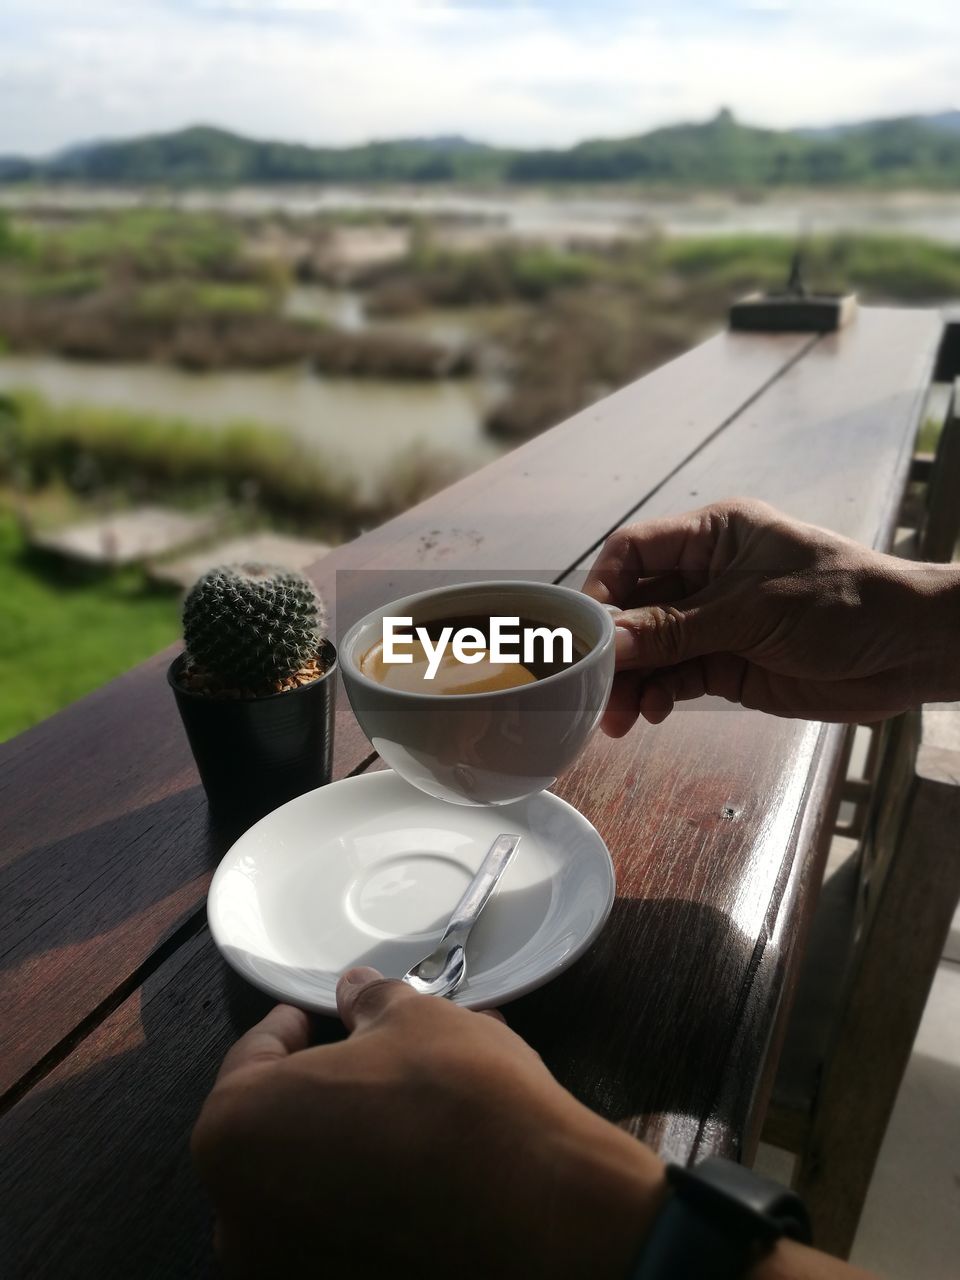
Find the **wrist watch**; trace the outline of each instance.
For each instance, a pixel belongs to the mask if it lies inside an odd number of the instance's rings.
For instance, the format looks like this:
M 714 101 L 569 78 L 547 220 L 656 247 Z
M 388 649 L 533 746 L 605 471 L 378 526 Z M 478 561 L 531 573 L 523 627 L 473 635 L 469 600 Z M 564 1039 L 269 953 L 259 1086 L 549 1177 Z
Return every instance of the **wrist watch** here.
M 673 1164 L 667 1166 L 667 1178 L 671 1193 L 654 1221 L 630 1280 L 739 1280 L 785 1235 L 806 1244 L 812 1240 L 809 1217 L 801 1199 L 783 1186 L 736 1163 L 714 1155 L 690 1169 Z

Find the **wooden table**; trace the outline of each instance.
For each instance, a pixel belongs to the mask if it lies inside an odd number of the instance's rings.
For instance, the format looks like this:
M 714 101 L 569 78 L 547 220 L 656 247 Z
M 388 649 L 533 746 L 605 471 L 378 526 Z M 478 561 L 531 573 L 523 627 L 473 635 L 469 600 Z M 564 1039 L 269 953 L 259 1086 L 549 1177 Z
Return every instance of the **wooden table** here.
M 210 1215 L 190 1168 L 186 1137 L 225 1049 L 269 1004 L 225 970 L 208 936 L 203 900 L 211 873 L 234 833 L 213 827 L 164 676 L 164 653 L 0 748 L 1 1151 L 0 1274 L 11 1277 L 189 1277 L 208 1270 Z M 556 789 L 600 828 L 617 864 L 618 898 L 611 921 L 589 954 L 557 982 L 513 1005 L 507 1015 L 576 1095 L 677 1159 L 713 1151 L 750 1155 L 758 1131 L 833 815 L 847 734 L 836 727 L 781 721 L 710 699 L 682 707 L 662 727 L 639 729 L 619 743 L 598 736 Z M 934 312 L 865 310 L 850 330 L 833 337 L 721 335 L 318 563 L 313 574 L 345 625 L 374 602 L 400 594 L 416 580 L 516 573 L 576 583 L 607 534 L 627 520 L 683 510 L 724 496 L 751 495 L 880 547 L 890 541 L 942 326 Z M 377 766 L 342 696 L 338 713 L 336 777 Z

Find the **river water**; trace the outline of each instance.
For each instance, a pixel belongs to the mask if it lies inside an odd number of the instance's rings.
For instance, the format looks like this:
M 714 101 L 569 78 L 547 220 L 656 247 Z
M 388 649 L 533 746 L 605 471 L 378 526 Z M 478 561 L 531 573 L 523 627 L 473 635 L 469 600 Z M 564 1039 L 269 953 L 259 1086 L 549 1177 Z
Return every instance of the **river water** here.
M 503 450 L 483 432 L 484 415 L 501 391 L 487 378 L 424 382 L 324 377 L 305 367 L 265 371 L 225 371 L 199 374 L 157 365 L 84 363 L 52 356 L 0 356 L 0 388 L 31 387 L 55 402 L 123 407 L 217 425 L 239 420 L 254 421 L 289 432 L 322 452 L 332 468 L 351 479 L 362 493 L 376 493 L 412 453 L 432 455 L 462 472 L 484 464 Z M 413 212 L 462 220 L 482 238 L 512 236 L 562 240 L 578 236 L 599 239 L 656 233 L 679 236 L 747 232 L 791 235 L 847 229 L 919 234 L 960 245 L 960 196 L 923 193 L 776 196 L 752 202 L 707 193 L 680 200 L 661 200 L 617 194 L 553 195 L 548 192 L 484 193 L 416 189 L 274 188 L 158 194 L 125 190 L 61 188 L 26 190 L 0 187 L 0 207 L 73 210 L 115 208 L 158 203 L 244 215 L 280 212 L 294 217 L 347 209 Z M 292 288 L 286 303 L 288 314 L 320 318 L 351 332 L 368 326 L 360 293 L 309 286 Z M 478 310 L 432 312 L 376 323 L 458 345 L 489 325 L 491 320 Z
M 334 473 L 349 478 L 364 496 L 374 496 L 389 484 L 390 475 L 416 456 L 434 458 L 444 467 L 462 473 L 487 463 L 504 449 L 484 432 L 483 419 L 497 391 L 479 378 L 424 381 L 322 377 L 304 366 L 270 370 L 193 373 L 161 365 L 129 363 L 83 362 L 54 356 L 0 355 L 0 389 L 31 388 L 55 403 L 110 406 L 190 420 L 216 426 L 239 421 L 253 422 L 288 432 L 322 453 Z
M 338 289 L 317 285 L 295 285 L 289 289 L 284 302 L 284 314 L 295 318 L 321 320 L 344 332 L 357 332 L 368 329 L 412 335 L 458 348 L 468 344 L 475 338 L 482 338 L 502 324 L 511 311 L 510 305 L 476 305 L 467 308 L 461 307 L 430 308 L 398 317 L 368 317 L 363 292 L 348 288 Z
M 305 364 L 268 370 L 227 370 L 199 373 L 153 363 L 85 362 L 53 355 L 0 355 L 0 390 L 32 389 L 54 403 L 118 408 L 182 419 L 216 427 L 243 421 L 286 432 L 322 455 L 334 473 L 349 480 L 361 496 L 373 498 L 389 488 L 391 475 L 412 462 L 434 461 L 445 476 L 472 471 L 502 453 L 505 446 L 485 433 L 484 420 L 503 389 L 494 376 L 425 380 L 323 376 Z M 435 342 L 459 346 L 478 336 L 504 315 L 502 307 L 424 312 L 404 319 L 376 321 L 376 328 L 414 333 Z M 286 315 L 324 320 L 340 329 L 356 332 L 371 327 L 360 292 L 309 285 L 291 288 L 284 303 Z
M 10 185 L 0 188 L 0 206 L 12 209 L 86 210 L 133 207 L 144 204 L 217 211 L 245 217 L 279 212 L 297 218 L 350 210 L 411 213 L 459 220 L 487 227 L 492 234 L 545 240 L 575 237 L 602 239 L 657 233 L 676 236 L 745 233 L 794 235 L 845 230 L 915 234 L 960 245 L 960 193 L 903 192 L 779 193 L 747 200 L 723 193 L 694 193 L 685 198 L 659 198 L 621 192 L 553 193 L 545 190 L 479 191 L 436 188 L 253 187 L 224 191 L 143 192 L 127 189 L 69 187 L 35 188 Z

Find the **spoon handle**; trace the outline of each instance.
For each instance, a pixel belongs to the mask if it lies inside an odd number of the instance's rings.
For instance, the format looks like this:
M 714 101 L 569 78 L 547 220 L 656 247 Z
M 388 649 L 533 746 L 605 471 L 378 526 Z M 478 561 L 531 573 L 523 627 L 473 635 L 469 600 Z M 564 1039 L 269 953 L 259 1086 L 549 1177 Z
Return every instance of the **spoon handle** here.
M 450 941 L 464 942 L 506 868 L 512 859 L 521 840 L 519 835 L 505 833 L 499 835 L 484 858 L 479 869 L 455 909 L 441 939 L 441 944 Z

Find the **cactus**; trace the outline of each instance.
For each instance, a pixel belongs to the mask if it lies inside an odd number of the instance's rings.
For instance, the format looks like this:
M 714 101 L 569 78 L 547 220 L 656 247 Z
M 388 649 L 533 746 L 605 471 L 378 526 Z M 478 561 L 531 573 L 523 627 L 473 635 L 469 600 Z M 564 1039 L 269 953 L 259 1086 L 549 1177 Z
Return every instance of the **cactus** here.
M 228 688 L 258 689 L 285 681 L 316 657 L 325 634 L 326 620 L 324 605 L 307 579 L 298 573 L 273 566 L 247 563 L 217 567 L 203 575 L 188 592 L 183 609 L 183 628 L 186 653 L 191 667 Z

